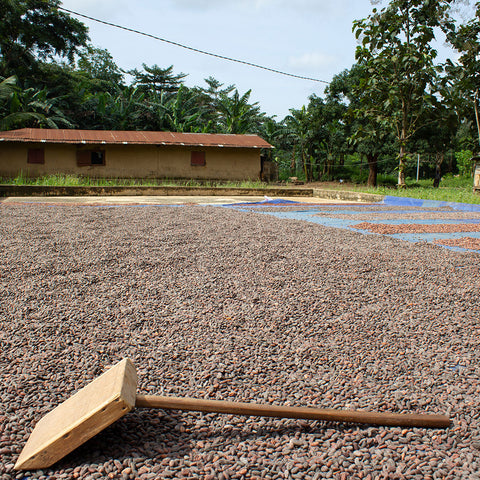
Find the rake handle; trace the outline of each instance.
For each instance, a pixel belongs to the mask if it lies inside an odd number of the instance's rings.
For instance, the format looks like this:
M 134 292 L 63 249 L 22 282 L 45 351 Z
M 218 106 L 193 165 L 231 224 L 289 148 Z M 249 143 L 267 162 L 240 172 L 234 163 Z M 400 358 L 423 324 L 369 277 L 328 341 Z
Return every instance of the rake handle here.
M 152 395 L 137 395 L 135 407 L 140 408 L 149 408 L 170 409 L 252 416 L 259 416 L 329 421 L 355 423 L 383 426 L 395 426 L 441 428 L 446 428 L 450 426 L 450 420 L 448 416 L 442 415 L 420 414 L 397 414 L 381 412 L 353 411 L 346 410 L 324 409 L 256 404 L 250 403 L 197 399 L 192 398 L 157 396 Z

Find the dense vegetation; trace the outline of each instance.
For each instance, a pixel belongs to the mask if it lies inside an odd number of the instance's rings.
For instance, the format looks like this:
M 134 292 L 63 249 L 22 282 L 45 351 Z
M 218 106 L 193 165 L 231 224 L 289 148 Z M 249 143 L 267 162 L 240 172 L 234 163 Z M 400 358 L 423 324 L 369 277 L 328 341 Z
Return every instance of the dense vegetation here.
M 231 133 L 257 133 L 275 146 L 274 159 L 279 163 L 281 179 L 296 176 L 308 181 L 347 180 L 377 185 L 377 180 L 404 186 L 409 178 L 416 178 L 417 160 L 420 155 L 420 178 L 432 178 L 437 187 L 442 175 L 449 173 L 470 176 L 472 171 L 471 156 L 478 151 L 480 135 L 478 127 L 478 92 L 480 85 L 480 2 L 476 2 L 474 18 L 461 22 L 453 21 L 455 7 L 465 5 L 466 0 L 391 0 L 380 10 L 374 9 L 369 17 L 354 22 L 353 31 L 358 41 L 355 65 L 334 77 L 322 96 L 313 95 L 306 106 L 290 109 L 290 115 L 281 120 L 264 114 L 259 104 L 250 102 L 250 91 L 240 93 L 234 85 L 226 86 L 212 76 L 205 79 L 205 84 L 191 88 L 185 85 L 186 74 L 174 72 L 174 66 L 143 65 L 129 72 L 122 71 L 107 50 L 90 45 L 86 26 L 59 10 L 60 0 L 0 0 L 0 130 L 28 127 L 132 130 L 164 130 L 186 132 Z M 438 64 L 433 41 L 442 34 L 452 49 L 452 59 Z

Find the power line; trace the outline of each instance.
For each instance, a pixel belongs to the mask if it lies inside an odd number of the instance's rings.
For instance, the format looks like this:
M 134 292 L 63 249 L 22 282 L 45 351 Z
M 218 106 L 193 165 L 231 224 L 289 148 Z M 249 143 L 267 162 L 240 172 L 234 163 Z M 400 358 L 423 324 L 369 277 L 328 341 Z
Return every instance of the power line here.
M 283 75 L 299 79 L 312 81 L 322 83 L 329 84 L 330 82 L 314 78 L 303 76 L 293 74 L 260 65 L 245 61 L 205 51 L 169 40 L 150 34 L 126 27 L 102 20 L 67 9 L 63 7 L 58 7 L 58 9 L 68 13 L 102 24 L 120 29 L 157 40 L 195 52 L 221 59 L 245 65 Z

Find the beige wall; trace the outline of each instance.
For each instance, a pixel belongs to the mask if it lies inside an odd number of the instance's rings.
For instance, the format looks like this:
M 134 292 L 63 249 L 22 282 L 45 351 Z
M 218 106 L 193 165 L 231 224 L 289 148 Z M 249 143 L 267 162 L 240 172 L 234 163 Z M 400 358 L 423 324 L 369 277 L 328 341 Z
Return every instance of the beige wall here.
M 26 176 L 32 177 L 56 173 L 76 174 L 85 176 L 113 178 L 120 177 L 151 178 L 219 179 L 224 180 L 255 180 L 260 178 L 260 149 L 183 147 L 118 145 L 108 145 L 82 146 L 77 148 L 105 150 L 105 165 L 77 167 L 76 145 L 58 144 L 29 144 L 0 142 L 0 176 L 8 177 L 17 176 L 21 171 Z M 45 148 L 45 164 L 27 164 L 27 152 L 29 148 Z M 191 166 L 191 150 L 206 152 L 206 166 Z

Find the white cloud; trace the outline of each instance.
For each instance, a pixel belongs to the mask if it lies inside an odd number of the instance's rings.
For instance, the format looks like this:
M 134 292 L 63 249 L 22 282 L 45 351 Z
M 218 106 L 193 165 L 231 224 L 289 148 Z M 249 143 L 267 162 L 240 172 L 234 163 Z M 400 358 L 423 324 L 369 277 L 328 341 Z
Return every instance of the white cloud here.
M 331 66 L 336 63 L 336 59 L 332 56 L 326 54 L 315 52 L 305 53 L 303 55 L 294 57 L 290 57 L 288 62 L 289 66 L 296 69 L 315 70 L 323 69 Z

